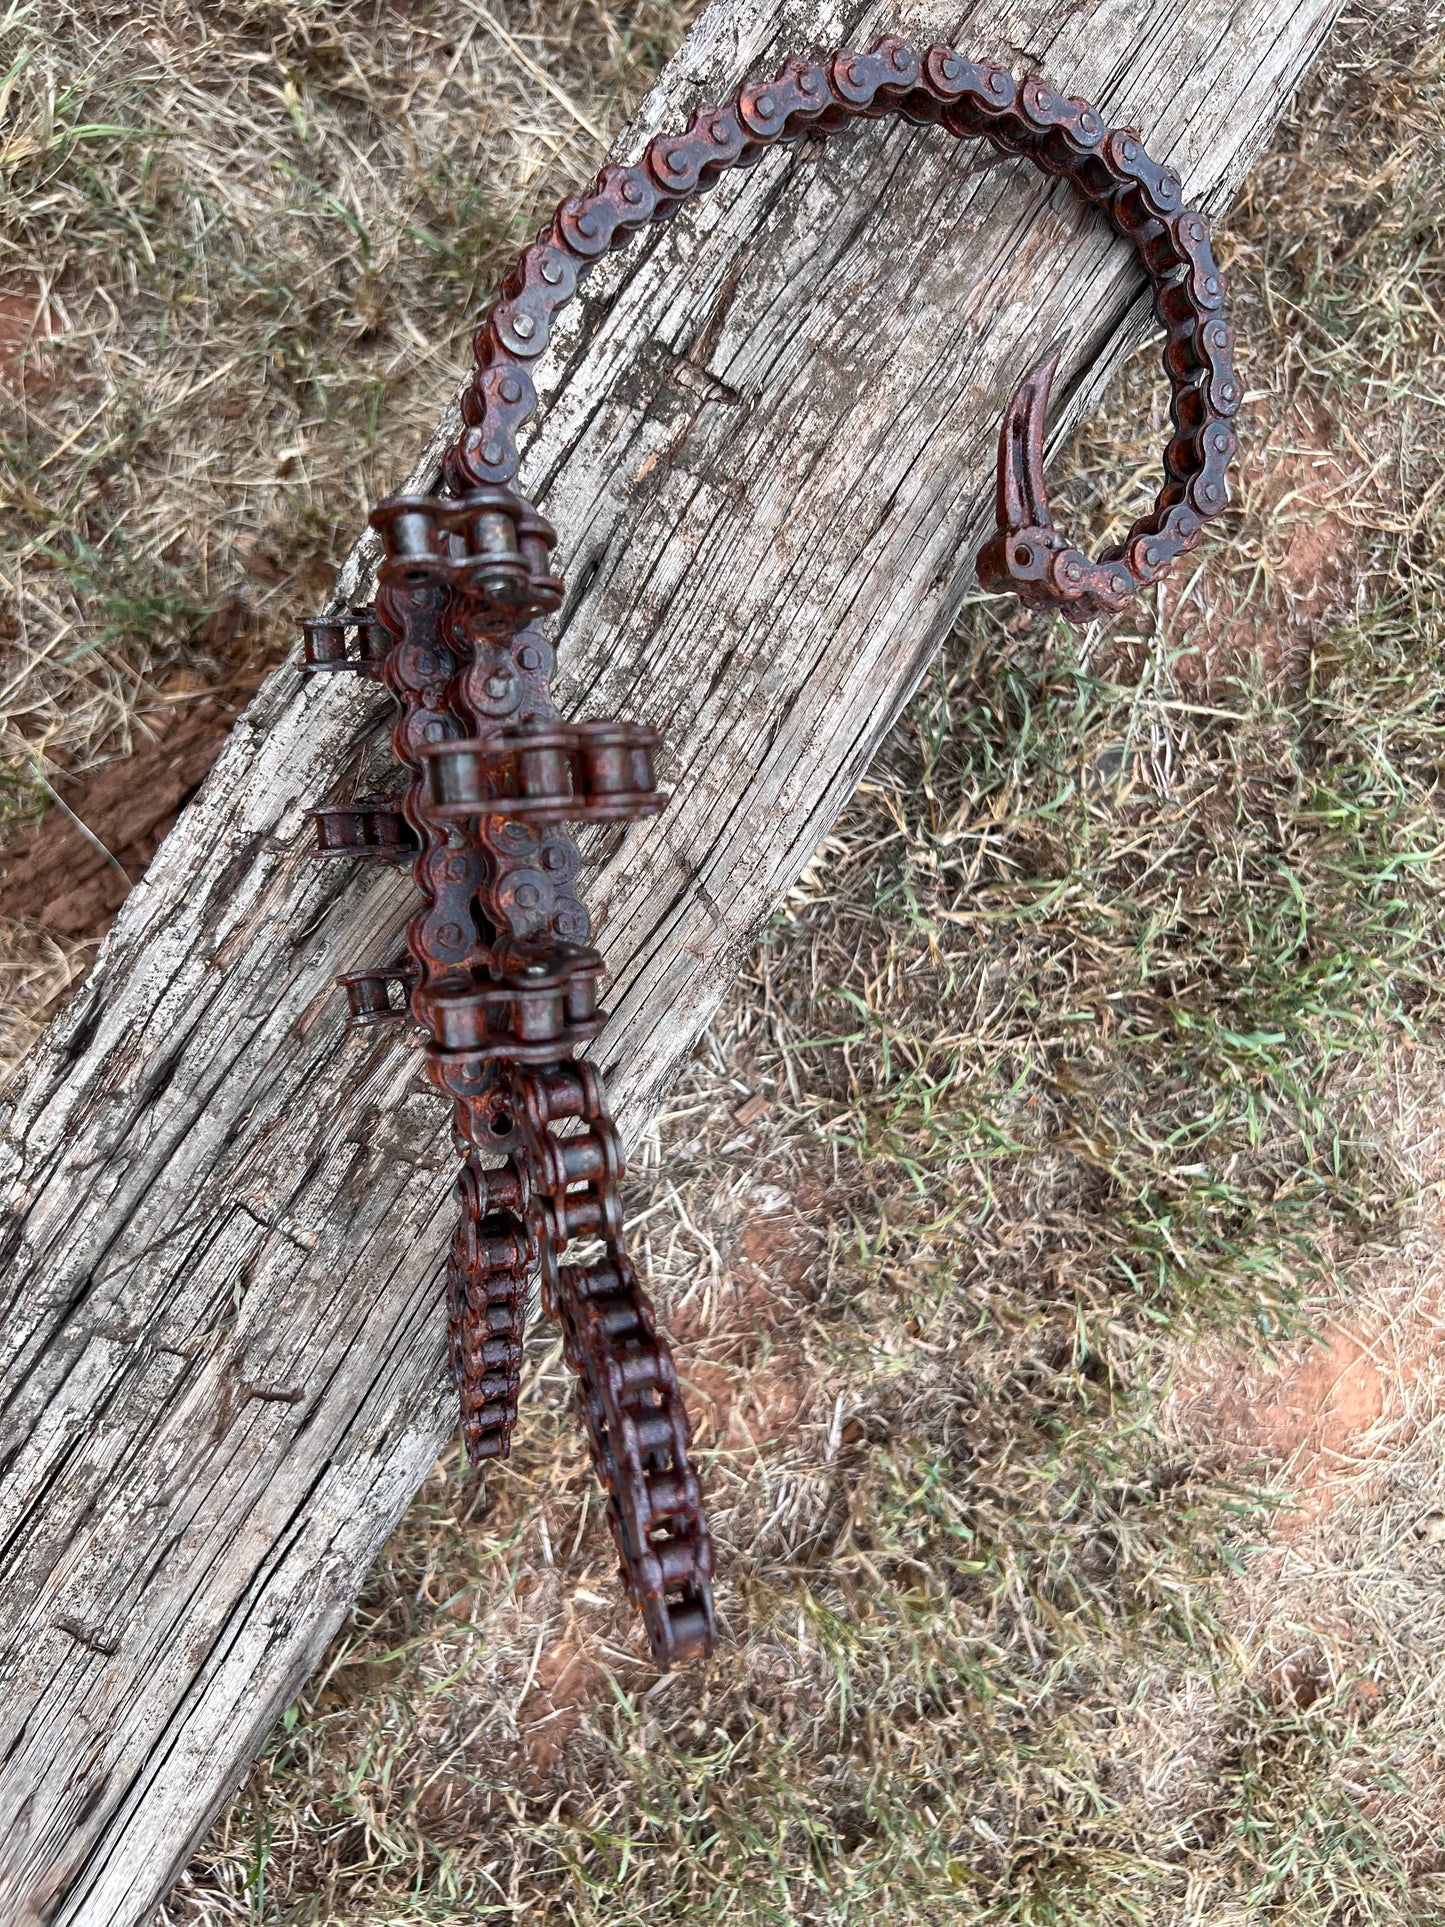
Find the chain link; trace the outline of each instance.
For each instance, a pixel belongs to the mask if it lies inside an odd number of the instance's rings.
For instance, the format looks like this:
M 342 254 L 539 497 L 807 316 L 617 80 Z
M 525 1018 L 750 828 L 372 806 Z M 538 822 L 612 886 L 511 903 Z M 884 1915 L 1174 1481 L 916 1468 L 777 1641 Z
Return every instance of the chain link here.
M 657 1665 L 707 1656 L 714 1642 L 713 1560 L 675 1367 L 626 1249 L 620 1191 L 625 1164 L 598 1068 L 577 1055 L 604 1027 L 589 917 L 575 890 L 579 855 L 564 823 L 639 820 L 664 807 L 653 769 L 656 733 L 638 723 L 565 723 L 547 694 L 553 654 L 537 619 L 560 606 L 563 584 L 549 569 L 555 531 L 509 484 L 518 472 L 517 434 L 537 406 L 530 367 L 550 341 L 552 318 L 594 260 L 772 145 L 889 113 L 988 142 L 1067 179 L 1136 246 L 1164 328 L 1174 430 L 1155 507 L 1094 562 L 1055 530 L 1042 475 L 1043 431 L 1057 351 L 1024 377 L 1008 407 L 1000 442 L 997 532 L 979 558 L 982 581 L 1077 622 L 1115 610 L 1200 542 L 1203 521 L 1223 508 L 1240 396 L 1207 225 L 1131 129 L 1108 129 L 1088 103 L 952 51 L 885 38 L 871 52 L 789 60 L 775 80 L 747 82 L 729 107 L 701 106 L 682 133 L 655 137 L 636 166 L 605 166 L 587 194 L 568 198 L 512 268 L 475 339 L 476 372 L 462 400 L 463 432 L 444 460 L 445 495 L 392 496 L 371 514 L 385 549 L 375 607 L 305 623 L 307 669 L 382 679 L 400 705 L 392 745 L 411 782 L 403 796 L 325 805 L 315 812 L 321 854 L 411 863 L 423 904 L 408 925 L 406 959 L 343 976 L 354 1025 L 412 1018 L 429 1035 L 428 1074 L 452 1101 L 462 1213 L 446 1265 L 450 1353 L 471 1460 L 505 1456 L 516 1419 L 528 1282 L 540 1272 L 543 1309 L 559 1321 L 628 1594 L 641 1612 Z

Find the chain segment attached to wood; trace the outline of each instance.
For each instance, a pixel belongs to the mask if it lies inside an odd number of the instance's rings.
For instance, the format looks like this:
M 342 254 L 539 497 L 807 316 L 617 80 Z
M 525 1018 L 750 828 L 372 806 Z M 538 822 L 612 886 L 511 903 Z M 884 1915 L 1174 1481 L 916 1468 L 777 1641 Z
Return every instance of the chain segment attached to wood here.
M 1091 561 L 1055 530 L 1043 481 L 1043 432 L 1057 350 L 1023 379 L 1008 409 L 1000 441 L 997 530 L 978 560 L 983 583 L 1080 623 L 1117 610 L 1199 543 L 1204 521 L 1224 508 L 1240 393 L 1207 224 L 1132 129 L 1108 129 L 1089 103 L 938 46 L 923 52 L 890 37 L 868 52 L 789 60 L 775 80 L 747 82 L 730 107 L 700 107 L 683 132 L 654 138 L 636 166 L 605 166 L 588 194 L 569 198 L 513 266 L 475 339 L 476 373 L 461 402 L 466 428 L 443 462 L 443 494 L 390 497 L 371 515 L 385 548 L 375 606 L 303 623 L 307 669 L 382 680 L 400 705 L 392 744 L 411 781 L 406 795 L 327 805 L 314 811 L 320 855 L 411 863 L 422 900 L 401 959 L 341 977 L 355 1026 L 411 1019 L 429 1035 L 428 1072 L 453 1105 L 462 1213 L 446 1267 L 451 1359 L 471 1461 L 506 1456 L 516 1416 L 527 1290 L 540 1271 L 543 1308 L 560 1322 L 628 1593 L 642 1613 L 656 1664 L 705 1657 L 714 1645 L 713 1559 L 672 1358 L 625 1247 L 619 1188 L 624 1162 L 598 1070 L 577 1054 L 606 1024 L 597 1000 L 602 966 L 576 886 L 578 853 L 565 824 L 643 819 L 664 807 L 654 774 L 657 733 L 637 723 L 562 720 L 547 694 L 553 655 L 538 619 L 559 607 L 564 584 L 550 571 L 554 529 L 510 487 L 518 468 L 517 434 L 537 406 L 530 366 L 549 343 L 552 318 L 592 262 L 773 145 L 891 113 L 991 145 L 1065 178 L 1138 249 L 1165 333 L 1174 429 L 1158 499 L 1118 545 Z

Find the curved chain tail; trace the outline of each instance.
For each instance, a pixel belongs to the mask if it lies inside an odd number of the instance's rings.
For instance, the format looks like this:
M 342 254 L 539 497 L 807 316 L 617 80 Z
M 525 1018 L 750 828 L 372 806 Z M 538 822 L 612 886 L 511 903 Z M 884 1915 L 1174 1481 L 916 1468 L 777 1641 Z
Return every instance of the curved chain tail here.
M 1005 514 L 978 562 L 984 587 L 1014 591 L 1031 607 L 1056 610 L 1077 624 L 1123 608 L 1139 587 L 1160 581 L 1176 559 L 1199 546 L 1205 521 L 1228 506 L 1227 470 L 1237 445 L 1232 423 L 1243 397 L 1233 364 L 1233 332 L 1224 316 L 1224 280 L 1213 255 L 1207 219 L 1186 205 L 1178 176 L 1148 155 L 1135 128 L 1110 128 L 1087 101 L 1065 94 L 1035 73 L 1020 79 L 988 61 L 971 61 L 946 45 L 920 50 L 891 35 L 863 54 L 845 48 L 821 59 L 791 58 L 773 80 L 749 81 L 727 107 L 699 106 L 682 132 L 653 138 L 635 165 L 606 165 L 586 193 L 563 200 L 550 223 L 517 259 L 475 337 L 476 372 L 460 403 L 465 429 L 444 462 L 448 486 L 455 492 L 516 476 L 518 432 L 537 408 L 531 368 L 549 344 L 554 314 L 570 299 L 591 264 L 714 183 L 726 169 L 754 161 L 770 146 L 892 113 L 963 138 L 984 139 L 999 152 L 1064 178 L 1132 244 L 1152 286 L 1156 313 L 1163 329 L 1174 433 L 1164 452 L 1164 480 L 1152 508 L 1135 522 L 1122 542 L 1092 560 L 1055 533 L 1038 462 L 1028 520 Z M 1014 398 L 1025 429 L 1033 403 L 1023 392 Z

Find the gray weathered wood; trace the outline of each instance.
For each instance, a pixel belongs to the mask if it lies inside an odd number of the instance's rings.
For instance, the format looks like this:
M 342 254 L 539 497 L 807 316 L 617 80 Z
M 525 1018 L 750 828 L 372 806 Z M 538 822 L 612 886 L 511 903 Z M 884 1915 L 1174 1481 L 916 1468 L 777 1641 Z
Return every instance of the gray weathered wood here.
M 378 691 L 302 681 L 289 666 L 271 677 L 115 927 L 88 986 L 53 1024 L 22 1080 L 0 1153 L 7 1189 L 0 1530 L 4 1546 L 0 1918 L 114 1927 L 143 1920 L 315 1661 L 452 1423 L 437 1297 L 453 1167 L 442 1110 L 404 1044 L 348 1038 L 329 984 L 335 970 L 389 954 L 408 909 L 406 880 L 308 863 L 305 804 L 351 791 L 377 740 Z M 673 808 L 605 853 L 588 886 L 615 985 L 605 1057 L 628 1129 L 647 1118 L 766 918 L 842 805 L 955 613 L 988 518 L 996 424 L 1011 382 L 1063 327 L 1075 413 L 1137 335 L 1140 280 L 1127 247 L 1022 164 L 979 170 L 941 134 L 885 124 L 777 153 L 599 270 L 543 368 L 544 415 L 521 479 L 565 533 L 560 704 L 565 712 L 647 717 L 666 730 Z M 653 131 L 799 46 L 822 47 L 897 27 L 1048 72 L 1141 129 L 1208 209 L 1224 206 L 1331 22 L 1337 0 L 1118 0 L 864 7 L 855 0 L 717 0 L 618 145 L 630 157 Z M 364 551 L 342 586 L 364 587 Z

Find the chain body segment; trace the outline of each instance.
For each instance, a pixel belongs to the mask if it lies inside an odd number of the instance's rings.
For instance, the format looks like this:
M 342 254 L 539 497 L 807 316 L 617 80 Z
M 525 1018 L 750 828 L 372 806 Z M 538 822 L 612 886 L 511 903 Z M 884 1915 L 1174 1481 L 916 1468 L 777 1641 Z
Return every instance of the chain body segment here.
M 625 1249 L 619 1188 L 625 1167 L 598 1070 L 574 1056 L 606 1022 L 596 998 L 602 968 L 575 885 L 578 857 L 566 823 L 644 818 L 664 806 L 653 771 L 656 732 L 634 723 L 563 723 L 546 692 L 553 653 L 535 618 L 559 603 L 562 585 L 546 571 L 553 531 L 520 496 L 491 485 L 454 499 L 394 497 L 373 512 L 385 549 L 375 609 L 307 625 L 309 666 L 379 676 L 400 704 L 392 744 L 411 781 L 405 794 L 316 813 L 324 853 L 409 855 L 423 904 L 408 924 L 406 960 L 343 978 L 357 1025 L 410 1016 L 428 1034 L 427 1071 L 452 1102 L 462 1211 L 446 1264 L 449 1346 L 472 1461 L 506 1455 L 516 1416 L 528 1288 L 540 1265 L 544 1302 L 561 1319 L 628 1592 L 641 1611 L 657 1664 L 704 1656 L 713 1642 L 712 1557 L 672 1361 Z M 594 1264 L 557 1262 L 577 1240 L 601 1246 Z
M 305 622 L 306 669 L 382 680 L 399 704 L 392 745 L 409 780 L 406 792 L 315 809 L 319 855 L 411 864 L 421 898 L 402 959 L 341 977 L 357 1027 L 411 1019 L 428 1035 L 427 1071 L 452 1104 L 461 1211 L 446 1270 L 450 1356 L 471 1460 L 505 1456 L 515 1422 L 528 1288 L 539 1272 L 543 1309 L 559 1321 L 627 1592 L 641 1613 L 657 1664 L 707 1656 L 714 1642 L 713 1560 L 675 1367 L 626 1249 L 619 1189 L 624 1161 L 597 1066 L 578 1056 L 607 1021 L 596 1000 L 602 966 L 576 886 L 578 853 L 566 823 L 640 820 L 665 806 L 653 773 L 657 734 L 640 723 L 563 721 L 547 693 L 553 655 L 538 618 L 560 606 L 563 584 L 549 569 L 555 531 L 510 485 L 518 469 L 517 435 L 537 407 L 531 368 L 550 340 L 552 318 L 593 261 L 774 145 L 891 113 L 990 144 L 1067 180 L 1137 248 L 1164 328 L 1174 427 L 1157 502 L 1118 545 L 1091 561 L 1055 531 L 1041 473 L 1044 422 L 1057 351 L 1019 383 L 1000 440 L 997 532 L 979 558 L 981 579 L 1078 622 L 1115 610 L 1199 542 L 1204 521 L 1224 507 L 1240 394 L 1207 225 L 1130 129 L 1108 129 L 1089 103 L 938 46 L 922 52 L 891 36 L 867 52 L 788 60 L 775 80 L 747 82 L 728 107 L 700 106 L 682 132 L 655 137 L 635 166 L 607 165 L 586 193 L 568 198 L 512 268 L 475 339 L 476 371 L 462 399 L 463 432 L 443 461 L 444 494 L 389 497 L 371 515 L 385 548 L 375 607 Z

